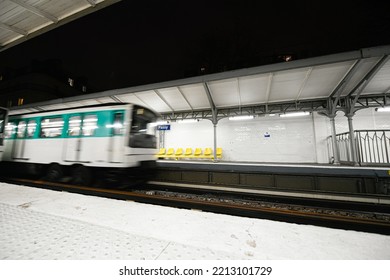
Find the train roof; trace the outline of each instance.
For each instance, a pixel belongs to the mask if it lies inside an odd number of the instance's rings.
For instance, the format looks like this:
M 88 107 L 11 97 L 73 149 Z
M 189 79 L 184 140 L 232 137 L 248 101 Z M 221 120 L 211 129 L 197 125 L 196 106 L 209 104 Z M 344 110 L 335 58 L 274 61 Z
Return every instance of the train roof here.
M 128 103 L 110 102 L 112 103 L 87 105 L 69 108 L 64 108 L 48 110 L 33 112 L 29 112 L 11 115 L 10 117 L 16 117 L 24 115 L 33 115 L 45 113 L 56 112 L 70 111 L 82 109 L 100 108 L 109 107 L 121 106 L 132 105 L 146 109 L 152 112 L 157 116 L 159 114 L 150 109 L 139 105 Z

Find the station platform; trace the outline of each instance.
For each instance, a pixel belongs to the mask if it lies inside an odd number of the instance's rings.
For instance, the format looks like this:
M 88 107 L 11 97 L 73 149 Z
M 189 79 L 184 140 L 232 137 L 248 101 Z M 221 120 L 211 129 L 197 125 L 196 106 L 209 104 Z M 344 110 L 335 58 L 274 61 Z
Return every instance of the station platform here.
M 354 260 L 361 259 L 370 260 L 379 259 L 386 260 L 390 259 L 390 236 L 296 224 L 259 219 L 247 218 L 144 204 L 130 201 L 123 201 L 0 183 L 0 260 L 7 260 L 184 260 L 302 260 L 313 259 Z
M 345 166 L 325 164 L 296 164 L 274 163 L 236 162 L 216 161 L 218 162 L 187 160 L 157 160 L 158 175 L 157 179 L 163 181 L 169 181 L 181 183 L 195 183 L 204 184 L 225 185 L 239 187 L 249 187 L 255 189 L 291 190 L 333 193 L 379 195 L 390 195 L 390 166 L 386 167 L 375 167 Z

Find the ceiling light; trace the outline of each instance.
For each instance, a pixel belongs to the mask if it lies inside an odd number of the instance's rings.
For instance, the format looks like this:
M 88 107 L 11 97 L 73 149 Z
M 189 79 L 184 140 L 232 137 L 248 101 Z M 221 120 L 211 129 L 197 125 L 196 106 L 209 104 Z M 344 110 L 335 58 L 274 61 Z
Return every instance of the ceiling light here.
M 235 116 L 229 117 L 229 120 L 238 121 L 245 120 L 249 120 L 254 118 L 254 116 L 252 115 L 245 115 L 241 116 Z
M 197 119 L 181 119 L 183 120 L 179 120 L 176 122 L 181 123 L 195 123 L 200 121 Z
M 292 117 L 305 116 L 310 115 L 310 112 L 293 112 L 289 113 L 281 114 L 280 117 Z
M 385 107 L 377 108 L 376 107 L 376 111 L 379 112 L 390 112 L 390 106 Z

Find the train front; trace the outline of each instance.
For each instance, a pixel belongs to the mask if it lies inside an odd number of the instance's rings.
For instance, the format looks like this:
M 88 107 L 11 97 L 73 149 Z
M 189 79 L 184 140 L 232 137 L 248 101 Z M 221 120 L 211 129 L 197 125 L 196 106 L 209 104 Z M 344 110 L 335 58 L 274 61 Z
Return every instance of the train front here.
M 130 111 L 131 116 L 130 118 L 129 135 L 127 149 L 125 156 L 126 160 L 126 165 L 129 167 L 133 167 L 131 173 L 136 172 L 137 176 L 147 177 L 148 180 L 155 175 L 157 149 L 156 148 L 157 142 L 155 134 L 155 127 L 154 125 L 158 116 L 155 112 L 141 106 L 133 105 Z

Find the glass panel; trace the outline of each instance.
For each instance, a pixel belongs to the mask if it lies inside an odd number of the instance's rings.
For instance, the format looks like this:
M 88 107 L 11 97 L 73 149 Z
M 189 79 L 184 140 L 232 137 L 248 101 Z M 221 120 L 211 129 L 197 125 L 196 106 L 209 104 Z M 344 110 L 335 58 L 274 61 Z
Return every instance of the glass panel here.
M 42 119 L 41 124 L 41 132 L 40 134 L 42 138 L 46 138 L 57 137 L 61 136 L 64 123 L 63 119 L 59 117 L 60 118 L 50 118 Z
M 5 127 L 5 133 L 4 137 L 8 139 L 13 137 L 13 135 L 15 132 L 16 127 L 15 123 L 11 122 L 9 122 Z
M 123 113 L 115 113 L 114 116 L 113 131 L 113 135 L 122 135 L 123 133 L 124 128 L 123 125 Z
M 98 128 L 97 123 L 98 120 L 97 115 L 93 114 L 95 115 L 86 115 L 83 120 L 83 126 L 82 130 L 83 132 L 83 136 L 93 136 L 96 129 Z
M 80 135 L 81 117 L 79 116 L 74 116 L 69 118 L 68 136 L 78 136 Z
M 26 127 L 26 122 L 24 121 L 20 121 L 18 125 L 17 132 L 17 138 L 21 138 L 25 137 Z
M 27 129 L 27 137 L 30 138 L 34 137 L 34 136 L 36 129 L 37 125 L 36 120 L 31 120 L 28 122 Z

